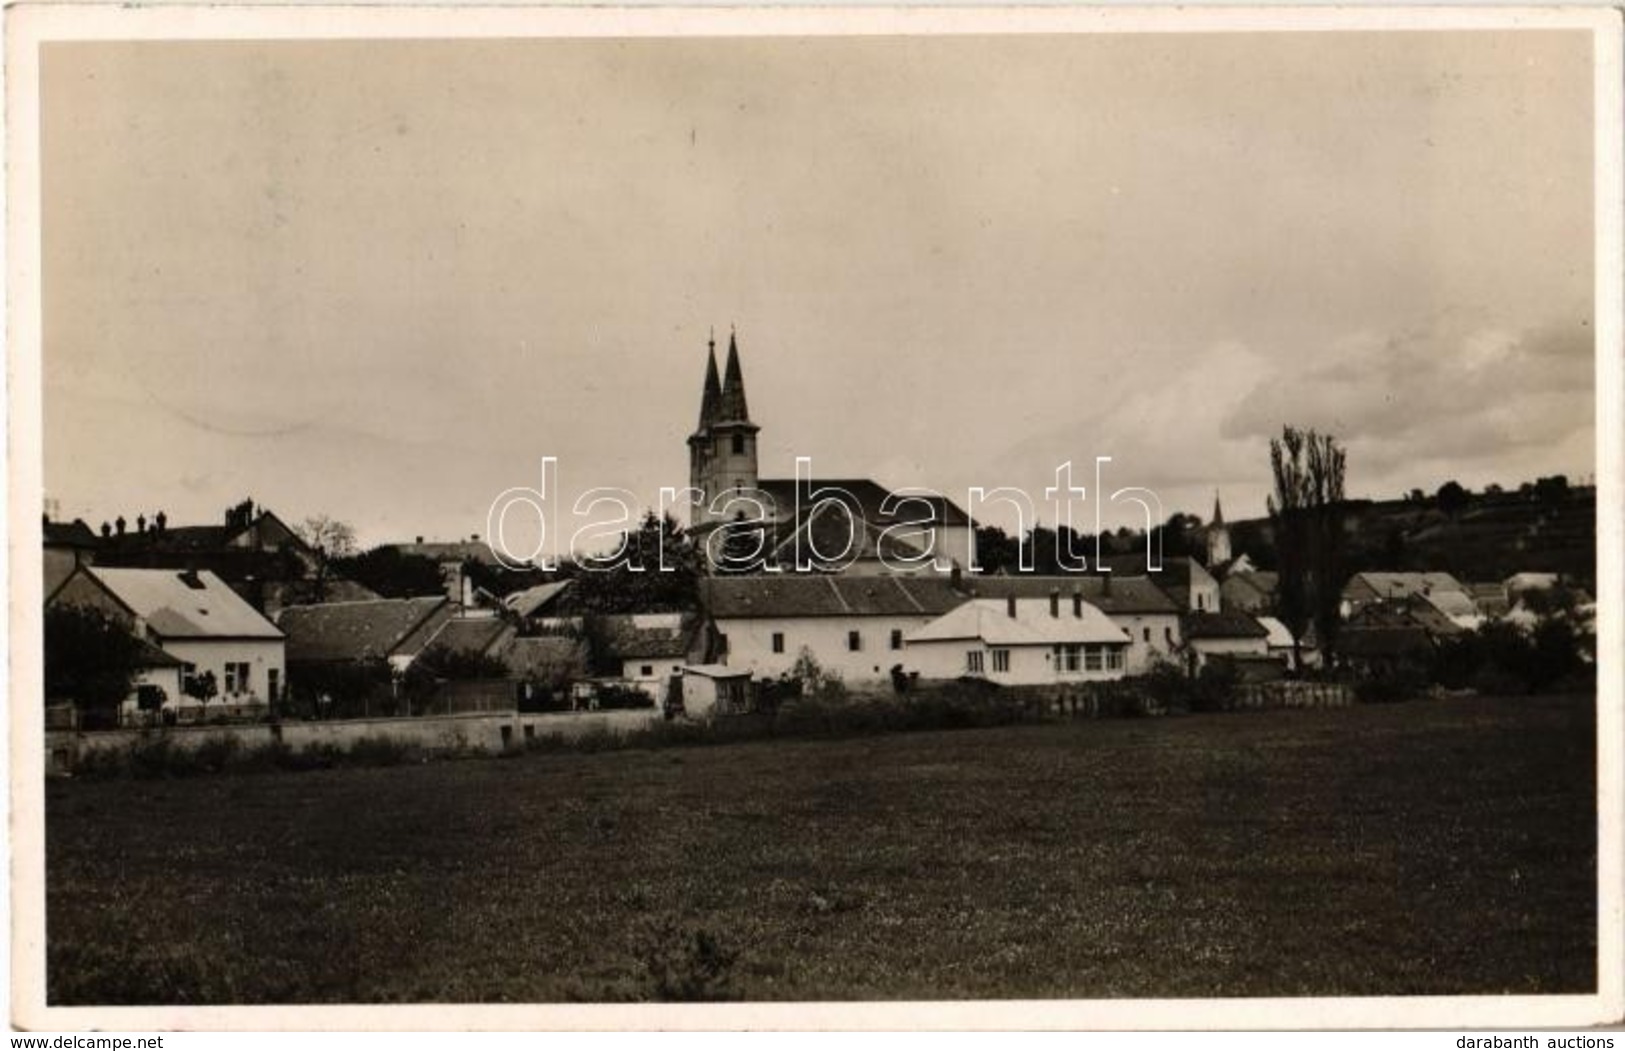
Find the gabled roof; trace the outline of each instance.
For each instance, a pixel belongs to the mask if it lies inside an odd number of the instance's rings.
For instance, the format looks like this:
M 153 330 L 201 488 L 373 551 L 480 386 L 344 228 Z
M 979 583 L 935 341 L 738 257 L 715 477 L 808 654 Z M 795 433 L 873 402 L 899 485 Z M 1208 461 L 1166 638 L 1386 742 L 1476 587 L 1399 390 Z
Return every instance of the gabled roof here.
M 593 631 L 602 656 L 620 659 L 635 657 L 686 657 L 691 647 L 699 620 L 691 614 L 670 613 L 666 614 L 634 614 L 606 615 L 593 618 Z
M 47 521 L 43 523 L 43 541 L 46 547 L 69 547 L 85 549 L 94 549 L 99 545 L 96 535 L 81 518 L 69 523 Z
M 1177 614 L 1181 607 L 1147 577 L 1119 577 L 1114 574 L 1109 578 L 1099 575 L 1046 576 L 1016 574 L 1004 576 L 966 576 L 961 586 L 978 597 L 1003 598 L 1013 595 L 1019 598 L 1047 598 L 1052 591 L 1058 592 L 1062 605 L 1068 604 L 1075 593 L 1082 594 L 1083 600 L 1109 614 Z
M 301 661 L 355 661 L 387 658 L 393 655 L 416 654 L 440 626 L 438 618 L 450 618 L 450 601 L 444 596 L 291 606 L 281 611 L 277 621 L 288 636 L 287 660 L 291 663 Z
M 506 622 L 494 616 L 479 617 L 453 617 L 444 621 L 429 638 L 424 648 L 439 646 L 453 652 L 461 652 L 479 655 L 487 652 L 506 634 L 512 630 Z
M 916 521 L 921 517 L 922 499 L 935 510 L 933 525 L 969 526 L 969 516 L 951 500 L 939 495 L 911 496 L 905 502 L 901 493 L 889 508 L 886 503 L 892 492 L 870 479 L 815 479 L 805 484 L 806 491 L 819 496 L 830 495 L 847 502 L 854 503 L 865 521 L 883 528 L 894 523 Z M 795 479 L 766 479 L 758 481 L 757 488 L 771 499 L 780 518 L 792 517 L 795 513 L 797 484 Z M 817 493 L 821 489 L 839 489 L 850 495 Z
M 1418 593 L 1443 590 L 1463 591 L 1463 585 L 1449 573 L 1439 572 L 1377 572 L 1370 571 L 1356 574 L 1345 587 L 1344 595 L 1358 594 L 1362 584 L 1380 599 L 1402 599 Z
M 1270 616 L 1259 616 L 1254 618 L 1266 631 L 1268 645 L 1272 648 L 1293 648 L 1294 641 L 1289 629 L 1277 618 Z M 1306 638 L 1303 642 L 1303 648 L 1310 648 L 1313 644 Z
M 1234 572 L 1225 577 L 1223 586 L 1244 588 L 1253 592 L 1263 599 L 1273 598 L 1278 589 L 1278 573 L 1271 571 Z
M 905 636 L 905 643 L 912 644 L 959 640 L 980 640 L 988 645 L 1005 646 L 1105 643 L 1126 644 L 1130 641 L 1126 633 L 1094 606 L 1084 603 L 1076 615 L 1070 605 L 1063 607 L 1058 615 L 1051 615 L 1049 600 L 1015 599 L 1015 616 L 1011 616 L 1009 599 L 968 599 L 952 611 Z
M 1479 610 L 1472 598 L 1465 590 L 1449 589 L 1437 589 L 1425 593 L 1419 597 L 1447 616 L 1453 618 L 1471 618 L 1479 615 Z
M 497 648 L 494 655 L 507 666 L 511 674 L 518 678 L 547 678 L 560 671 L 577 675 L 586 674 L 588 663 L 585 643 L 575 638 L 560 636 L 512 637 Z
M 794 573 L 781 573 L 747 576 L 706 578 L 701 585 L 701 604 L 716 619 L 817 617 L 826 616 L 939 616 L 963 602 L 965 597 L 954 590 L 947 579 L 931 576 L 846 576 Z
M 532 617 L 549 605 L 569 587 L 570 582 L 566 580 L 541 584 L 509 594 L 502 601 L 503 605 L 517 615 L 524 618 Z
M 143 619 L 151 632 L 163 639 L 253 638 L 274 640 L 282 637 L 282 632 L 210 571 L 195 573 L 171 570 L 97 567 L 82 568 L 137 616 Z
M 1258 619 L 1238 611 L 1196 611 L 1186 613 L 1182 618 L 1182 634 L 1187 639 L 1258 638 L 1268 638 L 1269 631 Z

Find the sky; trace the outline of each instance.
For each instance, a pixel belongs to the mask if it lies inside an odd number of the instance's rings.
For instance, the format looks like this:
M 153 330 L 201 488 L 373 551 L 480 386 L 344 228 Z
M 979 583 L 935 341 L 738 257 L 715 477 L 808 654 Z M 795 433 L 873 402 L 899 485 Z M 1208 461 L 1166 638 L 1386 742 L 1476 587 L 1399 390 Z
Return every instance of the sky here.
M 489 505 L 503 489 L 538 486 L 543 456 L 557 457 L 559 509 L 589 487 L 622 487 L 652 505 L 661 486 L 684 486 L 710 334 L 737 334 L 764 477 L 788 477 L 804 455 L 819 475 L 935 489 L 966 505 L 969 487 L 1019 486 L 1039 501 L 1066 460 L 1095 499 L 1094 459 L 1109 455 L 1103 488 L 1150 487 L 1173 510 L 1208 515 L 1217 492 L 1230 519 L 1262 515 L 1271 483 L 1267 443 L 1286 423 L 1333 432 L 1348 450 L 1348 494 L 1384 498 L 1454 479 L 1471 487 L 1594 470 L 1592 124 L 1589 34 L 1576 31 L 975 36 L 963 37 L 65 43 L 45 45 L 42 63 L 44 464 L 47 497 L 91 522 L 164 510 L 172 524 L 209 523 L 247 496 L 294 522 L 321 513 L 352 523 L 363 543 L 485 534 Z

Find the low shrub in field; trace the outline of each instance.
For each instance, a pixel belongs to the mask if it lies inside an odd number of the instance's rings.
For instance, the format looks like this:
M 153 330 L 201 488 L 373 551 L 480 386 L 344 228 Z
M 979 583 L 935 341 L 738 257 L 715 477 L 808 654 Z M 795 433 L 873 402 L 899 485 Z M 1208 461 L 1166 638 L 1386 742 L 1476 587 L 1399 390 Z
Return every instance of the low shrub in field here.
M 733 972 L 741 954 L 721 937 L 708 929 L 690 927 L 667 917 L 650 925 L 639 936 L 635 949 L 640 962 L 643 999 L 673 1002 L 712 1002 L 739 999 L 733 984 Z

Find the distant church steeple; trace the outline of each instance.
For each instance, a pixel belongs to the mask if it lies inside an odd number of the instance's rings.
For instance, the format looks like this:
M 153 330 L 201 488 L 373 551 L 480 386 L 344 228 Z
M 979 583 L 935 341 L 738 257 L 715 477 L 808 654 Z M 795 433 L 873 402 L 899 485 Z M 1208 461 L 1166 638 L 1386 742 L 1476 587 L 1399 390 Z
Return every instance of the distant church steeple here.
M 758 483 L 756 434 L 761 429 L 750 421 L 736 337 L 730 332 L 725 378 L 718 384 L 714 337 L 708 344 L 709 354 L 698 430 L 687 439 L 690 449 L 690 486 L 701 493 L 700 502 L 691 515 L 691 526 L 728 518 L 727 513 L 713 512 L 711 505 L 721 494 L 734 489 L 755 489 Z
M 1213 516 L 1206 531 L 1207 547 L 1207 568 L 1212 569 L 1230 561 L 1232 557 L 1232 553 L 1229 530 L 1224 521 L 1219 495 L 1216 489 Z

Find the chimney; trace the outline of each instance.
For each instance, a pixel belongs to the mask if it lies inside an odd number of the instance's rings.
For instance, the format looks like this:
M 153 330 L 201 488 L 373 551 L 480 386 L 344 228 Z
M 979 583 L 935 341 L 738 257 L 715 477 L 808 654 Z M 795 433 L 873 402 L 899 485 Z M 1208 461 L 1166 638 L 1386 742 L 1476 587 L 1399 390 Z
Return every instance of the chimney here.
M 1083 615 L 1082 611 L 1083 607 L 1083 597 L 1080 589 L 1075 587 L 1072 596 L 1073 613 L 1075 618 L 1081 619 Z
M 1051 588 L 1049 594 L 1050 615 L 1054 618 L 1059 618 L 1059 588 Z
M 117 535 L 122 536 L 126 533 L 126 521 L 121 514 L 115 520 L 115 528 Z
M 1009 617 L 1013 619 L 1017 617 L 1017 600 L 1016 595 L 1012 594 L 1007 597 L 1007 612 Z

